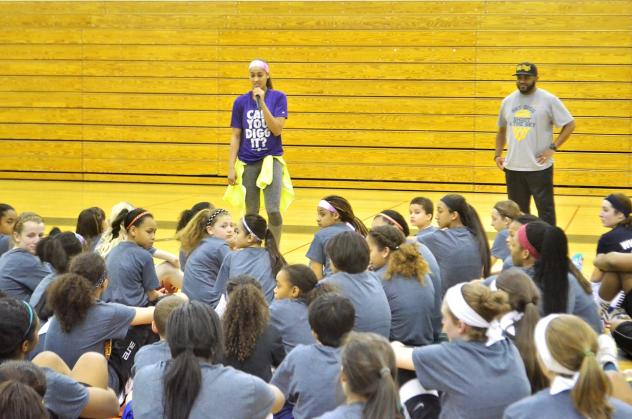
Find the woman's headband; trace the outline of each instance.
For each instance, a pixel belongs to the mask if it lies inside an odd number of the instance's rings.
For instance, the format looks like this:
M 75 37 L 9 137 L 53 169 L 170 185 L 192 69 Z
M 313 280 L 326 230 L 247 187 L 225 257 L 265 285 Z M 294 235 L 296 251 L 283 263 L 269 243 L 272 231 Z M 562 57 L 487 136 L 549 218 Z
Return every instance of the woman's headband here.
M 393 223 L 395 227 L 396 227 L 401 231 L 403 232 L 403 226 L 399 223 L 393 218 L 384 213 L 379 213 L 378 215 L 388 220 Z
M 258 241 L 262 241 L 262 239 L 258 237 L 248 225 L 244 217 L 243 219 L 242 217 L 242 223 L 246 229 L 249 233 L 251 235 L 257 239 Z
M 269 65 L 265 62 L 261 60 L 256 59 L 256 60 L 251 61 L 249 65 L 249 70 L 251 70 L 254 68 L 262 68 L 265 72 L 269 74 L 270 73 L 269 69 Z
M 497 342 L 505 339 L 502 329 L 498 320 L 494 320 L 490 323 L 477 313 L 465 300 L 462 293 L 462 287 L 468 283 L 460 283 L 448 289 L 444 298 L 448 308 L 455 317 L 467 325 L 474 327 L 487 329 L 486 333 L 487 339 L 486 346 L 490 346 Z
M 126 229 L 127 230 L 133 226 L 135 222 L 139 220 L 141 218 L 147 215 L 151 215 L 150 214 L 148 211 L 144 211 L 133 218 L 131 222 L 125 227 Z
M 338 213 L 338 212 L 335 207 L 325 200 L 321 200 L 318 204 L 318 207 L 325 209 L 330 212 L 334 213 Z
M 546 339 L 546 331 L 550 323 L 557 318 L 561 316 L 560 314 L 551 314 L 539 320 L 535 328 L 534 335 L 535 345 L 541 360 L 548 370 L 558 374 L 568 375 L 573 376 L 576 372 L 569 369 L 561 365 L 558 361 L 554 359 L 548 347 Z
M 528 224 L 524 224 L 518 229 L 517 234 L 516 232 L 518 241 L 522 248 L 526 249 L 531 255 L 535 259 L 539 259 L 540 255 L 533 245 L 529 242 L 526 231 L 527 225 Z
M 611 203 L 612 207 L 616 210 L 622 213 L 625 217 L 625 218 L 629 217 L 630 213 L 630 209 L 626 208 L 623 202 L 616 197 L 615 195 L 611 194 L 604 198 L 604 199 Z

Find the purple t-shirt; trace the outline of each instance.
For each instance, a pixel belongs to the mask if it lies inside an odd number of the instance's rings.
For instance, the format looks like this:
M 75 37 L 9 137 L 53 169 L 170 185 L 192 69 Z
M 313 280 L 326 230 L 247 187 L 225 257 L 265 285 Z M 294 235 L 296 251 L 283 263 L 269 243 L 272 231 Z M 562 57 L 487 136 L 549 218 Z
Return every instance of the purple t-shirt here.
M 264 118 L 263 111 L 257 109 L 257 105 L 250 92 L 238 97 L 234 102 L 233 107 L 231 121 L 231 127 L 242 129 L 241 134 L 240 145 L 238 153 L 238 158 L 245 163 L 253 163 L 261 160 L 269 155 L 275 156 L 279 156 L 283 154 L 281 136 L 274 136 L 268 128 Z M 267 88 L 264 100 L 266 105 L 274 117 L 283 117 L 287 118 L 287 101 L 285 93 Z

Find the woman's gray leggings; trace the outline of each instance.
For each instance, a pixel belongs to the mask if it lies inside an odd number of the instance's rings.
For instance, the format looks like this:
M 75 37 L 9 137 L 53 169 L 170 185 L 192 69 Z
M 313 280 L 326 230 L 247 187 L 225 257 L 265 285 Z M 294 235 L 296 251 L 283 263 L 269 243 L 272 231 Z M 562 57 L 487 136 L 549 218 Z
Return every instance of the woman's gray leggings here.
M 281 233 L 282 217 L 279 209 L 282 186 L 283 165 L 275 159 L 273 163 L 273 182 L 264 189 L 264 198 L 266 211 L 268 215 L 269 228 L 275 236 L 276 241 L 279 242 Z M 258 214 L 260 209 L 260 189 L 256 186 L 256 181 L 261 171 L 263 160 L 257 162 L 246 164 L 243 174 L 242 181 L 246 191 L 245 203 L 247 213 Z

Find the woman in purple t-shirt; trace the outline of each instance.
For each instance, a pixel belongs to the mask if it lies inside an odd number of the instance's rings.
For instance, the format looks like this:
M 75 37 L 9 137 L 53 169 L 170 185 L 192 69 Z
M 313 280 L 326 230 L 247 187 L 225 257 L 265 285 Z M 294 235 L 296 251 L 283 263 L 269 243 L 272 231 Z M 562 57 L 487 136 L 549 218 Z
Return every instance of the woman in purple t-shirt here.
M 269 65 L 263 60 L 254 60 L 249 65 L 250 80 L 252 84 L 252 90 L 238 97 L 233 104 L 231 123 L 232 131 L 228 169 L 228 185 L 235 185 L 241 181 L 246 191 L 245 199 L 246 213 L 258 214 L 260 207 L 260 185 L 263 185 L 265 205 L 269 221 L 269 226 L 278 244 L 281 234 L 282 220 L 280 209 L 283 173 L 285 169 L 285 163 L 282 157 L 283 153 L 281 135 L 287 116 L 287 101 L 285 93 L 272 89 Z M 242 168 L 244 173 L 240 176 Z

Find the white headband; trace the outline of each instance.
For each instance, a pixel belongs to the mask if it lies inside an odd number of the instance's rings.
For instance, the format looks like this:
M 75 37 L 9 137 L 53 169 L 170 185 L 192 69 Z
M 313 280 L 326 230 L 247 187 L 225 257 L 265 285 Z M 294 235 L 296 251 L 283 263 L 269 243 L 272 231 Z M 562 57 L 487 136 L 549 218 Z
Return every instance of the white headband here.
M 499 322 L 495 320 L 488 322 L 475 311 L 472 308 L 465 300 L 462 293 L 462 288 L 467 283 L 460 283 L 448 289 L 445 296 L 444 300 L 453 315 L 460 320 L 469 326 L 483 328 L 487 329 L 486 335 L 488 339 L 485 346 L 490 346 L 495 343 L 504 339 L 503 332 Z
M 251 235 L 258 241 L 264 241 L 256 235 L 248 225 L 246 222 L 245 217 L 241 219 L 244 226 L 250 234 Z
M 317 206 L 321 208 L 325 209 L 330 212 L 334 213 L 338 213 L 338 212 L 329 202 L 325 200 L 320 200 Z
M 579 376 L 578 371 L 573 371 L 561 365 L 558 361 L 554 359 L 550 351 L 546 342 L 546 331 L 551 321 L 561 316 L 560 314 L 551 314 L 538 321 L 534 333 L 535 344 L 540 358 L 547 369 L 554 373 L 559 374 L 570 375 L 572 378 L 557 376 L 552 383 L 549 391 L 553 395 L 573 388 Z

